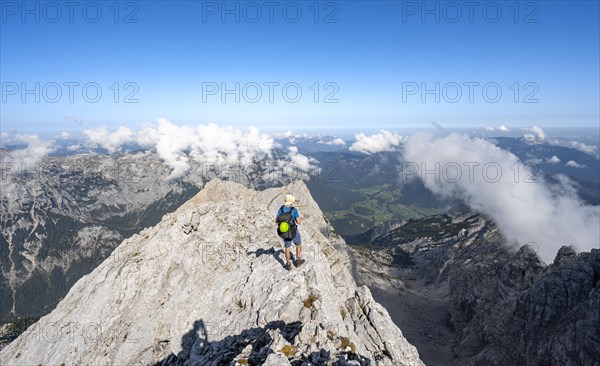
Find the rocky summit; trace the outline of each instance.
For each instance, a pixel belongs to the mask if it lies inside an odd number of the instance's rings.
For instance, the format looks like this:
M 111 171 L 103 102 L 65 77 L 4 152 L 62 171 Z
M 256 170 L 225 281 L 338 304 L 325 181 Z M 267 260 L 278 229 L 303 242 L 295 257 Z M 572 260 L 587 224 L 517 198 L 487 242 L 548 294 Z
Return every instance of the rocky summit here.
M 236 183 L 217 180 L 210 182 L 196 195 L 173 213 L 165 215 L 158 224 L 126 239 L 93 271 L 79 280 L 51 313 L 43 317 L 0 352 L 0 365 L 360 365 L 423 365 L 415 348 L 408 342 L 382 306 L 375 301 L 367 287 L 357 287 L 351 274 L 351 263 L 345 242 L 334 232 L 302 181 L 280 188 L 254 191 Z M 302 234 L 304 266 L 287 271 L 284 267 L 284 256 L 281 239 L 276 235 L 275 214 L 287 192 L 296 195 L 303 220 L 299 230 Z

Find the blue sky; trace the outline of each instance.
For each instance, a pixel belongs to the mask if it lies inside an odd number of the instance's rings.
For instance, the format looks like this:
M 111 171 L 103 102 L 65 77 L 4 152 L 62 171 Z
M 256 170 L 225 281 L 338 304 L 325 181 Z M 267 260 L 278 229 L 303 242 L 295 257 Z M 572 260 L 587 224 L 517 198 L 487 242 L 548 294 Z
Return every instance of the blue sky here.
M 0 73 L 2 85 L 1 131 L 77 130 L 86 127 L 127 125 L 134 127 L 162 116 L 178 124 L 215 123 L 240 127 L 256 126 L 264 130 L 399 128 L 429 127 L 432 120 L 446 127 L 479 127 L 504 124 L 510 127 L 598 126 L 600 115 L 599 5 L 598 1 L 476 2 L 469 9 L 464 2 L 350 1 L 324 2 L 273 2 L 272 15 L 264 2 L 160 2 L 77 2 L 72 10 L 60 2 L 1 2 Z M 222 95 L 223 87 L 234 90 L 238 84 L 239 103 L 234 93 Z

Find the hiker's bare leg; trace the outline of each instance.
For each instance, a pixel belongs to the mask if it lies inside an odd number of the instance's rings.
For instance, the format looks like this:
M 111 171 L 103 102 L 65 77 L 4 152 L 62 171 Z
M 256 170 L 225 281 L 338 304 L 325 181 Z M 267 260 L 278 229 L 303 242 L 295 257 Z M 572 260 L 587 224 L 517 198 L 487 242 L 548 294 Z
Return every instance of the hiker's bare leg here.
M 301 245 L 297 245 L 296 248 L 296 259 L 299 259 L 301 254 Z
M 285 253 L 286 263 L 290 262 L 290 248 L 288 247 L 285 248 Z

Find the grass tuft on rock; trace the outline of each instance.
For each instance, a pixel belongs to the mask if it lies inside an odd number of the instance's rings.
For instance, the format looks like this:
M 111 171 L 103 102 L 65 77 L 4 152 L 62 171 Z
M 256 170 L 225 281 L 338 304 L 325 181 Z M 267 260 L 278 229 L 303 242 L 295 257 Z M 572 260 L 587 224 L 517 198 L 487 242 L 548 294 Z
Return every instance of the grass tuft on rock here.
M 303 301 L 304 307 L 309 308 L 307 309 L 312 309 L 313 307 L 314 302 L 318 299 L 314 294 L 310 294 L 308 298 L 307 299 Z
M 291 345 L 286 345 L 280 349 L 279 352 L 283 353 L 287 358 L 293 357 L 296 352 L 297 348 L 295 346 Z

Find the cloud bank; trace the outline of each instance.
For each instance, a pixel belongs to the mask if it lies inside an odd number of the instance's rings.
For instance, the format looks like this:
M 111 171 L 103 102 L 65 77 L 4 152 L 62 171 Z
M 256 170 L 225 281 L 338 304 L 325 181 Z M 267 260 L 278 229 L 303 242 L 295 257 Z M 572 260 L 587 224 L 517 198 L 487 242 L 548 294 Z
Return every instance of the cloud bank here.
M 136 138 L 135 132 L 131 129 L 127 127 L 120 127 L 114 132 L 110 132 L 106 126 L 102 126 L 96 129 L 87 129 L 83 131 L 83 133 L 89 143 L 93 145 L 99 146 L 107 150 L 111 154 L 121 151 L 122 145 L 129 143 L 134 142 Z
M 598 147 L 594 145 L 590 145 L 582 142 L 572 140 L 572 141 L 569 142 L 569 146 L 574 149 L 578 150 L 598 158 L 599 156 L 598 151 Z
M 574 189 L 566 181 L 558 188 L 551 186 L 540 180 L 533 180 L 515 155 L 498 147 L 483 139 L 454 134 L 435 139 L 429 134 L 419 133 L 410 137 L 405 144 L 404 156 L 407 163 L 419 168 L 418 173 L 413 174 L 423 180 L 428 189 L 443 196 L 463 198 L 470 207 L 492 218 L 506 239 L 511 243 L 516 242 L 522 245 L 533 242 L 540 248 L 539 253 L 544 261 L 551 262 L 562 245 L 572 245 L 579 250 L 589 250 L 597 247 L 600 240 L 600 208 L 583 204 L 577 197 Z M 517 175 L 515 166 L 521 171 Z M 544 137 L 537 132 L 537 138 Z
M 349 150 L 359 152 L 366 154 L 374 154 L 379 152 L 396 150 L 400 143 L 404 141 L 405 137 L 395 133 L 390 132 L 386 130 L 380 130 L 380 133 L 368 136 L 363 133 L 359 133 L 355 134 L 356 141 L 350 146 Z
M 54 142 L 50 140 L 42 140 L 36 135 L 16 135 L 11 142 L 25 144 L 24 148 L 12 150 L 3 159 L 5 163 L 12 162 L 20 164 L 23 171 L 35 169 L 35 165 L 55 149 L 52 146 Z
M 233 166 L 248 166 L 264 159 L 272 158 L 272 153 L 275 148 L 279 147 L 272 136 L 260 132 L 257 128 L 251 127 L 246 132 L 230 126 L 224 127 L 214 124 L 191 126 L 182 126 L 176 125 L 164 118 L 159 118 L 156 124 L 148 124 L 138 131 L 134 131 L 126 127 L 121 127 L 110 133 L 106 127 L 85 130 L 84 134 L 87 138 L 87 144 L 104 148 L 112 154 L 123 150 L 124 145 L 134 143 L 146 149 L 154 149 L 163 162 L 172 170 L 168 179 L 182 178 L 190 169 L 192 161 L 202 164 L 207 164 Z M 290 147 L 285 159 L 297 169 L 307 172 L 314 167 L 314 161 L 299 153 L 296 147 Z

